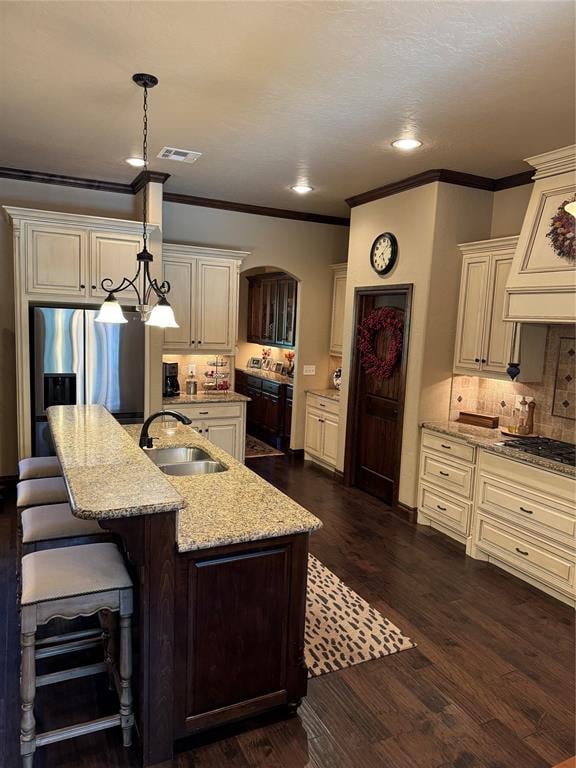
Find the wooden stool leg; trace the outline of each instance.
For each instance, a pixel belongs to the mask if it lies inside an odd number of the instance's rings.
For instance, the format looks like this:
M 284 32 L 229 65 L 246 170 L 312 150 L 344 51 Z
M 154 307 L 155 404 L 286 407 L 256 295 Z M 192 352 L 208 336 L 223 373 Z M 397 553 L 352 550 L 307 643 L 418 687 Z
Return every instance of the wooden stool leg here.
M 34 703 L 36 687 L 35 662 L 35 631 L 29 632 L 23 631 L 21 637 L 21 649 L 22 653 L 21 670 L 21 732 L 20 736 L 22 760 L 24 768 L 32 768 L 34 755 L 36 747 L 36 737 L 34 711 Z M 26 623 L 23 616 L 23 624 Z
M 104 660 L 106 664 L 108 673 L 108 687 L 111 692 L 115 689 L 114 674 L 116 650 L 116 622 L 115 617 L 111 611 L 102 611 L 99 615 L 100 623 L 103 630 L 104 654 Z
M 120 705 L 121 725 L 123 733 L 123 743 L 125 747 L 131 746 L 132 740 L 132 728 L 134 720 L 133 711 L 133 701 L 131 687 L 132 665 L 131 615 L 125 616 L 120 615 L 120 655 L 119 664 L 120 684 L 121 688 L 120 693 Z

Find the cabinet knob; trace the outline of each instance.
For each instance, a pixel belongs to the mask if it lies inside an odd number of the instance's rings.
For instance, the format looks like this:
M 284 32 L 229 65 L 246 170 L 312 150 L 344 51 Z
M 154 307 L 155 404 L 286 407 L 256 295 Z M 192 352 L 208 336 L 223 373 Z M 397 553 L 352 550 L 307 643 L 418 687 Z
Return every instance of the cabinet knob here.
M 85 289 L 85 285 L 84 284 L 80 284 L 80 287 L 81 289 Z
M 487 361 L 486 359 L 482 359 L 481 361 L 484 365 Z
M 196 343 L 195 340 L 191 340 L 191 344 L 195 344 Z
M 480 358 L 476 358 L 473 360 L 477 363 L 481 362 L 480 361 Z
M 96 290 L 97 286 L 95 285 L 93 285 L 91 286 L 92 290 Z

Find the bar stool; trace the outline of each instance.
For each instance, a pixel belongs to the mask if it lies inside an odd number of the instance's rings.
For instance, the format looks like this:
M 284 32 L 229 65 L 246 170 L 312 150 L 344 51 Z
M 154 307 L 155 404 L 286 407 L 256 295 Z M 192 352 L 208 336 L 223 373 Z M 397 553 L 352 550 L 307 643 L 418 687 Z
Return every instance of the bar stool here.
M 63 477 L 47 477 L 22 480 L 17 483 L 17 507 L 27 507 L 51 504 L 68 502 L 68 496 L 65 483 Z
M 88 542 L 78 542 L 77 539 L 85 537 L 100 537 L 107 534 L 95 520 L 80 519 L 74 516 L 68 503 L 61 503 L 24 508 L 21 513 L 22 548 L 24 552 L 28 552 L 43 548 L 63 546 L 70 546 L 70 542 L 79 544 Z
M 111 543 L 97 543 L 31 553 L 22 558 L 21 635 L 21 754 L 24 768 L 32 768 L 36 747 L 116 726 L 122 727 L 124 747 L 131 746 L 131 732 L 134 721 L 131 685 L 132 664 L 131 623 L 133 598 L 131 581 L 118 548 Z M 120 634 L 119 668 L 114 675 L 120 702 L 118 714 L 38 734 L 35 729 L 34 702 L 37 687 L 107 671 L 106 662 L 36 676 L 36 659 L 78 650 L 76 633 L 44 639 L 37 650 L 36 628 L 56 618 L 71 620 L 80 616 L 93 615 L 102 611 L 119 612 Z
M 60 463 L 55 455 L 47 457 L 34 457 L 23 459 L 19 461 L 19 479 L 22 480 L 42 478 L 58 476 L 62 476 L 62 471 Z

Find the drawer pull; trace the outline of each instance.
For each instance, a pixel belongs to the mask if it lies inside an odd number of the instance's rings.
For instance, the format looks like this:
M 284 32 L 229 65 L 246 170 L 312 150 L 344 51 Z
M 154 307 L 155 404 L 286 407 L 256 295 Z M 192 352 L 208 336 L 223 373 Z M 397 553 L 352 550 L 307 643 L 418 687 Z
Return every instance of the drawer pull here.
M 441 470 L 439 472 L 440 475 L 447 477 L 449 477 L 449 473 Z
M 325 407 L 326 405 L 325 403 L 321 402 L 319 403 L 320 407 Z
M 520 511 L 521 511 L 527 514 L 533 514 L 533 511 L 525 508 L 521 506 L 520 507 Z
M 524 556 L 528 556 L 529 554 L 529 552 L 528 551 L 524 551 L 516 547 L 516 552 Z
M 437 509 L 443 512 L 448 510 L 444 507 L 440 505 L 437 505 Z
M 202 411 L 204 412 L 199 412 L 199 415 L 209 415 L 209 411 Z
M 441 444 L 441 446 L 442 448 L 450 450 L 452 446 L 444 444 Z

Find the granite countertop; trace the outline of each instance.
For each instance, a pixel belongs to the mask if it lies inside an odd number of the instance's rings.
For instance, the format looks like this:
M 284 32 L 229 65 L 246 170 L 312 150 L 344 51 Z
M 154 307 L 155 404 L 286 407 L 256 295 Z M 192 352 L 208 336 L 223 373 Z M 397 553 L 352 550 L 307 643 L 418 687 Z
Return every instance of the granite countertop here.
M 340 391 L 334 388 L 330 388 L 326 389 L 306 389 L 305 392 L 311 394 L 321 397 L 323 397 L 339 402 L 340 400 Z
M 249 397 L 233 391 L 223 391 L 212 392 L 202 391 L 195 395 L 180 394 L 179 396 L 171 397 L 164 397 L 162 401 L 163 405 L 173 407 L 180 405 L 200 403 L 217 403 L 246 402 L 250 401 Z
M 441 422 L 423 422 L 422 427 L 433 431 L 462 439 L 468 443 L 515 460 L 530 464 L 561 474 L 576 478 L 576 467 L 568 465 L 537 455 L 530 454 L 507 446 L 502 445 L 503 440 L 514 439 L 513 436 L 508 437 L 501 433 L 500 429 L 490 429 L 468 425 L 453 421 L 443 421 Z
M 213 474 L 190 476 L 169 476 L 169 480 L 177 491 L 187 502 L 187 506 L 178 513 L 177 545 L 180 552 L 210 548 L 230 544 L 314 531 L 322 527 L 320 520 L 232 457 L 189 427 L 178 424 L 174 433 L 170 436 L 164 432 L 160 423 L 151 424 L 150 434 L 160 439 L 155 440 L 155 447 L 189 446 L 202 448 L 213 458 L 227 466 L 227 471 Z M 140 432 L 140 425 L 125 425 L 124 430 L 136 442 Z
M 245 369 L 237 369 L 248 375 L 281 383 L 292 385 L 294 381 L 294 379 L 284 375 L 262 370 L 260 369 L 247 368 Z
M 113 416 L 102 406 L 88 405 L 84 406 L 54 406 L 47 409 L 48 420 L 53 440 L 67 486 L 72 511 L 77 517 L 91 519 L 108 519 L 181 510 L 186 505 L 183 497 L 162 472 L 148 459 Z

